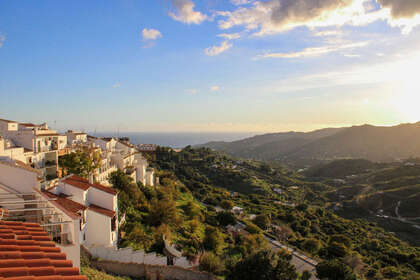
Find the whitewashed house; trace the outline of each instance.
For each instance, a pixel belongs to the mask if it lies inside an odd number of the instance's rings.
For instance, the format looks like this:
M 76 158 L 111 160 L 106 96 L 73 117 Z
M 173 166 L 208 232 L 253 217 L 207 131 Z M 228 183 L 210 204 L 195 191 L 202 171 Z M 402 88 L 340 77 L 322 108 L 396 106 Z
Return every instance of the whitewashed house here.
M 134 145 L 130 144 L 127 140 L 120 140 L 113 138 L 100 138 L 89 136 L 88 141 L 100 147 L 101 149 L 101 156 L 103 160 L 103 165 L 99 172 L 96 176 L 96 180 L 104 184 L 108 184 L 107 181 L 108 175 L 117 169 L 121 170 L 131 177 L 136 182 L 140 182 L 144 185 L 154 186 L 157 179 L 156 178 L 154 170 L 150 168 L 147 161 L 137 149 Z
M 82 132 L 78 132 L 70 130 L 68 130 L 65 134 L 67 137 L 67 145 L 73 145 L 86 143 L 88 141 L 87 134 Z
M 21 123 L 14 121 L 0 119 L 0 134 L 6 139 L 12 142 L 15 148 L 20 147 L 24 149 L 25 162 L 35 168 L 41 170 L 46 179 L 52 179 L 57 177 L 58 165 L 58 155 L 59 151 L 65 149 L 67 145 L 67 137 L 58 133 L 54 130 L 48 128 L 47 124 L 36 125 L 31 123 Z M 20 154 L 17 158 L 12 153 L 12 159 L 22 160 L 23 159 Z
M 56 195 L 64 195 L 71 200 L 87 207 L 86 217 L 87 223 L 86 229 L 81 233 L 84 235 L 83 242 L 90 244 L 108 246 L 116 246 L 118 234 L 118 217 L 117 192 L 113 189 L 88 180 L 75 175 L 70 175 L 69 177 L 63 178 L 55 188 L 48 191 Z

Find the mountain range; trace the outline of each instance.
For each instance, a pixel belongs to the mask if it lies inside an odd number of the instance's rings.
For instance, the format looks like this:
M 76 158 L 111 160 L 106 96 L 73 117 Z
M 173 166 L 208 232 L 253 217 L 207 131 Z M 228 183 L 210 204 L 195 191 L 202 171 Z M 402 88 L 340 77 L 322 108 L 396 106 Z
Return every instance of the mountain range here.
M 211 142 L 201 145 L 215 150 L 222 151 L 237 157 L 273 161 L 279 161 L 293 166 L 306 166 L 337 159 L 365 159 L 376 162 L 389 162 L 414 157 L 420 157 L 420 122 L 415 123 L 410 123 L 393 126 L 380 126 L 366 125 L 338 128 L 329 128 L 317 130 L 310 132 L 291 132 L 273 133 L 255 136 L 241 140 L 230 142 Z

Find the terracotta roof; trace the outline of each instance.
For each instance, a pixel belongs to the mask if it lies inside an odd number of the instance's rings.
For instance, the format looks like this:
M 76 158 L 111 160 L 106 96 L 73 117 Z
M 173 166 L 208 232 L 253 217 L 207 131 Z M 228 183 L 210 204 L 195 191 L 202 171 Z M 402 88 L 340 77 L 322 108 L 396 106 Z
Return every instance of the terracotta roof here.
M 26 127 L 33 127 L 40 126 L 32 123 L 20 123 L 18 124 Z
M 92 204 L 90 204 L 89 209 L 100 214 L 102 214 L 112 218 L 116 215 L 116 212 L 111 210 L 106 209 L 96 205 Z
M 40 192 L 42 194 L 46 197 L 49 198 L 55 198 L 56 200 L 49 201 L 71 217 L 75 218 L 79 218 L 80 216 L 80 211 L 85 211 L 88 207 L 86 206 L 69 199 L 64 195 L 57 195 L 48 191 Z
M 80 275 L 78 267 L 72 267 L 72 262 L 66 259 L 66 255 L 57 248 L 45 231 L 41 228 L 39 224 L 5 221 L 0 221 L 0 279 L 21 280 L 44 280 L 48 279 L 55 280 L 87 280 L 87 277 Z
M 36 134 L 37 137 L 44 137 L 59 136 L 63 136 L 57 133 L 49 133 L 47 134 Z
M 113 195 L 117 195 L 117 191 L 109 187 L 104 186 L 97 183 L 92 184 L 86 179 L 76 175 L 71 175 L 63 180 L 62 182 L 66 183 L 81 189 L 83 190 L 87 190 L 91 187 L 95 188 Z

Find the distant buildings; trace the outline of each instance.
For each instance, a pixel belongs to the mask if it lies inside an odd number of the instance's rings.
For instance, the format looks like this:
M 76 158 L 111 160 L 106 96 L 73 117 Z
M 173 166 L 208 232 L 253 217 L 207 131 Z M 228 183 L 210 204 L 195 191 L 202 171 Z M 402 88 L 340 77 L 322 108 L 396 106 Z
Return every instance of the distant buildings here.
M 50 180 L 58 177 L 58 157 L 59 151 L 66 148 L 67 144 L 67 136 L 58 133 L 54 130 L 49 129 L 46 123 L 38 125 L 30 123 L 21 123 L 8 120 L 0 119 L 0 135 L 2 135 L 3 141 L 0 141 L 0 151 L 3 151 L 3 154 L 7 154 L 11 159 L 18 160 L 30 165 L 35 168 L 41 170 L 45 179 Z
M 0 119 L 0 204 L 3 208 L 2 213 L 7 210 L 7 217 L 3 215 L 0 219 L 17 220 L 39 223 L 41 227 L 51 236 L 57 247 L 68 256 L 75 266 L 80 266 L 80 245 L 99 246 L 115 248 L 118 241 L 118 230 L 121 223 L 118 213 L 118 202 L 117 193 L 112 187 L 107 187 L 110 174 L 119 169 L 132 178 L 136 182 L 140 182 L 144 185 L 154 186 L 158 181 L 154 169 L 149 166 L 141 151 L 129 142 L 129 138 L 101 138 L 90 136 L 82 132 L 68 131 L 63 135 L 49 128 L 45 123 L 40 125 Z M 63 175 L 58 165 L 58 157 L 78 151 L 87 152 L 92 159 L 94 155 L 99 157 L 99 165 L 87 179 L 71 174 Z M 148 152 L 154 151 L 156 147 L 148 144 L 141 149 Z

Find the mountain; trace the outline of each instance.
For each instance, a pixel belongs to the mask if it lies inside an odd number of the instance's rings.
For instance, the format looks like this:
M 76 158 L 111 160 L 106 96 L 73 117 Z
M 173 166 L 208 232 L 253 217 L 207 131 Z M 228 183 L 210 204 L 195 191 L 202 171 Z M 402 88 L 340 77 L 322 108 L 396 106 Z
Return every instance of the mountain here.
M 260 160 L 279 161 L 293 165 L 312 165 L 324 161 L 328 161 L 336 159 L 365 159 L 377 162 L 385 162 L 414 157 L 420 157 L 420 122 L 411 124 L 402 124 L 390 127 L 366 125 L 343 128 L 328 128 L 305 133 L 301 132 L 290 132 L 259 135 L 241 140 L 232 142 L 212 142 L 202 145 L 216 150 L 223 151 L 237 157 L 258 159 Z

